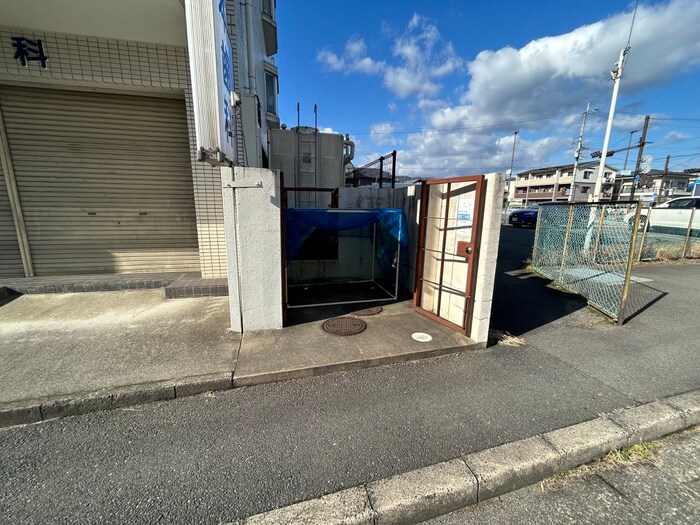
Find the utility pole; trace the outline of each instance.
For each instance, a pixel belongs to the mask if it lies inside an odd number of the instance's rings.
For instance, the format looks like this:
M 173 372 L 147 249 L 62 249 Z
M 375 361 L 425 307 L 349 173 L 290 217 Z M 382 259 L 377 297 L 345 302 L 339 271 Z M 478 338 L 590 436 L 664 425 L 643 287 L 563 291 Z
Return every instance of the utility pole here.
M 629 154 L 629 152 L 631 148 L 631 143 L 633 134 L 638 132 L 640 130 L 633 130 L 631 131 L 630 132 L 630 137 L 628 143 L 628 145 L 625 158 L 623 170 L 626 170 Z
M 512 180 L 513 176 L 514 157 L 517 138 L 519 131 L 515 131 L 514 134 L 514 139 L 513 143 L 511 160 L 510 165 L 509 181 Z
M 603 146 L 596 180 L 593 193 L 589 198 L 589 202 L 598 202 L 602 188 L 605 165 L 616 106 L 617 99 L 625 60 L 631 48 L 631 38 L 635 20 L 639 0 L 636 0 L 627 44 L 620 52 L 619 59 L 610 73 L 614 83 L 613 90 Z
M 588 101 L 586 111 L 583 112 L 582 122 L 580 132 L 575 150 L 574 157 L 575 160 L 573 168 L 571 187 L 569 198 L 569 202 L 574 202 L 576 173 L 578 168 L 580 155 L 582 148 L 585 126 L 588 114 L 598 111 L 595 109 L 591 109 L 590 105 L 590 101 Z
M 646 143 L 646 136 L 650 118 L 650 115 L 646 115 L 645 118 L 641 136 L 639 142 L 638 154 L 635 169 L 633 173 L 632 187 L 630 195 L 630 200 L 634 200 L 635 192 L 637 184 L 638 179 L 637 179 L 639 171 L 641 166 L 642 158 L 644 147 Z
M 592 195 L 589 198 L 589 202 L 598 202 L 602 188 L 605 165 L 616 106 L 625 58 L 629 51 L 630 47 L 628 43 L 628 46 L 621 50 L 618 62 L 612 70 L 611 75 L 614 84 L 607 124 L 604 139 L 598 171 Z
M 508 195 L 508 202 L 510 202 L 511 189 L 511 185 L 514 184 L 513 171 L 514 163 L 514 159 L 515 149 L 517 138 L 519 131 L 514 131 L 514 138 L 510 166 L 510 171 L 508 177 L 507 191 Z

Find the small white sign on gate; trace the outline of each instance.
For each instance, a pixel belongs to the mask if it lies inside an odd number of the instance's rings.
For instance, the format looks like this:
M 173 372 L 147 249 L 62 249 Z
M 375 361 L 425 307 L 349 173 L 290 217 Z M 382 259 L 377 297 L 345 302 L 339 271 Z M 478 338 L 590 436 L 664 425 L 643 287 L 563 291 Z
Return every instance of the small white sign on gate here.
M 470 240 L 472 236 L 472 231 L 475 200 L 474 195 L 463 195 L 458 198 L 457 209 L 456 232 L 457 237 Z

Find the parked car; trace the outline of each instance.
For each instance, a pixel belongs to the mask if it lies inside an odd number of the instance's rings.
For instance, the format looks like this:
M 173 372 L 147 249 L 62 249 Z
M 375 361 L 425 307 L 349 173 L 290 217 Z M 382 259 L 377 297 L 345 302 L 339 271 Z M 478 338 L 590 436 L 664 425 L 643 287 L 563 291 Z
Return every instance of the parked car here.
M 651 215 L 648 207 L 641 210 L 640 223 L 640 228 L 643 228 L 646 222 L 649 221 L 649 228 L 669 228 L 674 229 L 687 230 L 689 223 L 692 209 L 700 209 L 700 197 L 679 197 L 667 201 L 651 209 Z M 626 222 L 632 227 L 634 222 L 634 213 L 628 213 L 625 218 Z M 697 211 L 695 215 L 700 215 Z
M 513 211 L 509 216 L 508 223 L 515 227 L 520 227 L 524 225 L 535 226 L 537 221 L 538 212 L 538 208 L 530 208 Z

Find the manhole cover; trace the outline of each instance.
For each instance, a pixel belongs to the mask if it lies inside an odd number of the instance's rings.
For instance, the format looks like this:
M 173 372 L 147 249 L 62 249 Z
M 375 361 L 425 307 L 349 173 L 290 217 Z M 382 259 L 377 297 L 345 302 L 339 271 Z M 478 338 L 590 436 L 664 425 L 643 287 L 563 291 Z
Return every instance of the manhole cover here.
M 361 316 L 371 316 L 376 315 L 382 312 L 383 308 L 380 306 L 375 306 L 377 307 L 372 307 L 353 312 L 354 315 Z
M 359 319 L 348 317 L 340 317 L 336 318 L 330 319 L 323 323 L 323 329 L 327 332 L 336 335 L 346 336 L 353 335 L 360 333 L 366 329 L 367 325 L 365 322 Z

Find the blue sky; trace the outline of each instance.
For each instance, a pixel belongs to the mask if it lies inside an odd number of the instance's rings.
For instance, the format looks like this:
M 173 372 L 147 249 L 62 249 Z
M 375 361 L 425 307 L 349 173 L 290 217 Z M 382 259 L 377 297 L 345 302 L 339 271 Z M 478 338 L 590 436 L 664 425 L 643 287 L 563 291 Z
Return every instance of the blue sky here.
M 286 0 L 277 3 L 280 83 L 279 107 L 282 120 L 291 127 L 297 124 L 296 103 L 301 102 L 301 125 L 314 125 L 313 105 L 319 105 L 319 128 L 350 134 L 357 143 L 356 166 L 396 148 L 401 175 L 431 177 L 505 170 L 510 166 L 514 130 L 519 132 L 513 171 L 573 162 L 573 146 L 588 99 L 597 110 L 588 120 L 584 143 L 592 150 L 601 150 L 612 90 L 609 72 L 627 41 L 634 2 L 613 0 L 476 2 L 452 0 L 430 1 L 336 1 Z M 699 0 L 640 1 L 628 59 L 625 64 L 610 149 L 626 147 L 632 130 L 641 130 L 645 114 L 653 115 L 645 149 L 653 167 L 661 169 L 668 154 L 672 170 L 700 166 L 700 4 Z M 610 164 L 622 168 L 625 152 L 612 156 Z M 636 151 L 630 152 L 631 164 L 636 158 Z

